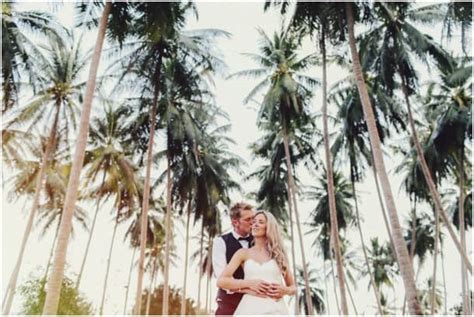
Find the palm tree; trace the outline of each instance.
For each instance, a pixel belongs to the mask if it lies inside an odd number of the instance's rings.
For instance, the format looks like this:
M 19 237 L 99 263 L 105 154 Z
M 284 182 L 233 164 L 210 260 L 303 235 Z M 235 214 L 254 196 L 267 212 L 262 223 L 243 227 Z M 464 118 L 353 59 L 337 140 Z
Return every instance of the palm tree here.
M 77 279 L 76 288 L 79 288 L 95 226 L 96 219 L 99 211 L 101 200 L 104 196 L 104 190 L 106 187 L 106 181 L 111 182 L 113 178 L 119 175 L 124 175 L 123 180 L 132 186 L 135 181 L 135 169 L 131 161 L 131 154 L 124 139 L 125 133 L 125 122 L 129 114 L 129 110 L 125 107 L 121 106 L 114 110 L 107 104 L 104 115 L 93 120 L 90 135 L 90 140 L 91 148 L 86 151 L 85 167 L 88 168 L 85 179 L 85 188 L 89 187 L 100 177 L 100 182 L 94 193 L 90 192 L 89 196 L 96 198 L 96 208 L 86 248 Z
M 395 76 L 400 76 L 400 86 L 407 106 L 408 120 L 415 147 L 424 177 L 426 179 L 429 190 L 436 208 L 436 212 L 440 214 L 456 246 L 471 272 L 472 267 L 468 258 L 462 248 L 453 229 L 448 216 L 442 206 L 440 196 L 428 166 L 415 125 L 410 98 L 416 92 L 417 77 L 409 55 L 413 54 L 426 61 L 428 56 L 432 56 L 441 68 L 450 62 L 448 54 L 428 36 L 418 31 L 412 21 L 426 21 L 427 17 L 423 15 L 424 7 L 412 9 L 409 3 L 385 3 L 377 2 L 374 6 L 374 11 L 379 25 L 367 35 L 367 41 L 372 43 L 368 48 L 382 52 L 373 60 L 375 71 L 381 74 L 381 82 L 390 94 L 397 86 Z
M 312 301 L 311 306 L 315 308 L 316 312 L 320 314 L 326 311 L 324 300 L 324 291 L 317 286 L 320 281 L 320 277 L 316 275 L 318 273 L 312 268 L 309 272 L 311 287 L 311 299 Z M 305 302 L 306 298 L 305 293 L 304 274 L 302 269 L 298 267 L 297 272 L 297 292 L 301 294 L 298 296 L 299 300 L 296 305 L 299 305 L 301 310 L 307 315 L 308 315 L 307 303 Z
M 396 263 L 390 247 L 387 243 L 381 244 L 380 243 L 377 238 L 372 238 L 370 242 L 370 246 L 368 250 L 369 258 L 371 265 L 370 269 L 374 275 L 374 279 L 375 283 L 379 289 L 384 285 L 393 288 L 393 280 L 398 273 L 395 265 Z M 363 269 L 362 275 L 367 275 L 368 271 Z
M 137 207 L 128 215 L 128 219 L 123 219 L 130 222 L 124 237 L 124 241 L 128 238 L 130 246 L 134 249 L 130 266 L 129 276 L 126 290 L 123 315 L 125 314 L 127 305 L 131 274 L 133 266 L 135 253 L 136 249 L 140 247 L 141 227 L 141 208 Z M 149 249 L 153 248 L 153 244 L 155 241 L 155 233 L 159 232 L 158 237 L 161 237 L 164 231 L 161 214 L 165 208 L 162 200 L 157 201 L 152 199 L 150 202 L 150 213 L 148 213 L 147 230 L 147 248 Z
M 17 102 L 21 76 L 23 68 L 31 80 L 32 85 L 36 85 L 38 80 L 34 58 L 41 55 L 39 47 L 32 41 L 29 33 L 36 32 L 60 40 L 59 35 L 63 31 L 50 14 L 38 11 L 20 11 L 15 8 L 15 2 L 4 2 L 2 5 L 1 23 L 2 21 L 2 72 L 3 86 L 2 114 L 11 109 L 15 102 Z
M 284 180 L 287 173 L 285 157 L 284 143 L 279 132 L 275 130 L 273 126 L 270 122 L 265 123 L 261 122 L 260 128 L 265 131 L 263 137 L 251 145 L 252 151 L 256 158 L 261 158 L 271 163 L 262 166 L 248 176 L 247 179 L 256 179 L 260 182 L 260 186 L 255 194 L 256 201 L 260 203 L 259 208 L 270 210 L 286 229 L 288 220 L 290 223 L 290 230 L 289 234 L 291 243 L 291 250 L 293 266 L 296 267 L 294 240 L 293 220 L 289 219 L 289 215 L 285 207 L 286 202 L 291 201 L 291 197 L 288 189 L 288 182 Z M 299 133 L 294 136 L 295 142 L 291 143 L 290 150 L 291 160 L 294 165 L 304 164 L 311 173 L 313 165 L 317 167 L 315 157 L 315 150 L 313 147 L 313 141 L 317 132 L 316 128 L 313 123 L 310 121 L 306 124 L 299 127 Z M 294 272 L 295 281 L 297 277 L 295 270 Z M 299 309 L 297 304 L 294 309 Z M 298 182 L 296 175 L 295 182 Z
M 112 253 L 115 240 L 116 231 L 119 223 L 125 218 L 128 218 L 138 203 L 140 203 L 139 196 L 139 190 L 137 187 L 137 181 L 134 176 L 135 169 L 132 163 L 119 154 L 119 158 L 111 158 L 112 167 L 109 173 L 105 179 L 102 186 L 92 190 L 94 196 L 103 197 L 106 202 L 110 197 L 115 196 L 115 200 L 113 204 L 115 213 L 114 229 L 112 234 L 107 263 L 106 273 L 104 279 L 104 283 L 101 304 L 99 309 L 99 313 L 102 314 L 104 304 Z
M 447 64 L 440 65 L 440 79 L 438 83 L 431 82 L 428 89 L 428 99 L 429 118 L 436 121 L 435 129 L 431 136 L 431 140 L 442 158 L 443 164 L 447 166 L 449 162 L 453 162 L 456 167 L 454 173 L 459 185 L 459 204 L 458 223 L 465 223 L 464 209 L 465 191 L 465 184 L 468 173 L 465 172 L 465 162 L 469 162 L 466 156 L 467 152 L 466 142 L 472 141 L 472 123 L 470 119 L 472 114 L 472 97 L 470 93 L 472 86 L 472 75 L 467 71 L 472 69 L 472 65 L 468 64 L 461 60 L 460 62 L 453 59 Z M 469 300 L 465 282 L 467 275 L 466 269 L 470 268 L 469 263 L 465 264 L 463 260 L 461 265 L 462 273 L 464 305 L 465 312 L 470 313 Z M 460 232 L 462 251 L 466 254 L 465 235 L 464 226 L 459 226 Z
M 217 59 L 213 57 L 208 48 L 209 39 L 220 32 L 213 32 L 208 36 L 180 33 L 185 21 L 185 16 L 189 9 L 193 8 L 192 4 L 174 3 L 138 3 L 136 9 L 139 19 L 134 20 L 133 28 L 136 32 L 137 41 L 132 44 L 133 51 L 126 58 L 126 75 L 133 80 L 139 79 L 141 99 L 148 108 L 148 124 L 144 121 L 140 124 L 136 124 L 138 134 L 141 142 L 145 140 L 146 146 L 138 145 L 141 151 L 147 153 L 143 206 L 143 211 L 146 216 L 148 205 L 148 198 L 150 190 L 150 180 L 154 140 L 158 115 L 161 119 L 160 125 L 167 122 L 163 116 L 167 111 L 166 103 L 159 104 L 163 98 L 159 98 L 163 90 L 165 79 L 164 66 L 169 63 L 177 66 L 170 68 L 174 71 L 178 68 L 186 72 L 194 67 L 194 71 L 207 70 L 211 71 L 215 68 Z M 142 284 L 145 240 L 146 236 L 143 236 L 141 241 L 139 273 L 137 287 L 137 312 L 141 309 L 140 305 Z M 171 169 L 169 169 L 167 192 L 167 212 L 166 223 L 170 224 L 171 210 Z M 166 266 L 164 281 L 163 308 L 165 315 L 168 309 L 168 270 Z M 142 217 L 143 227 L 146 227 L 147 217 Z M 168 257 L 169 249 L 165 244 L 165 256 Z M 185 76 L 180 79 L 187 79 Z M 166 239 L 167 244 L 170 239 Z
M 413 257 L 417 256 L 419 261 L 418 262 L 418 272 L 420 271 L 423 264 L 426 258 L 428 253 L 433 253 L 435 241 L 435 232 L 434 219 L 426 213 L 422 212 L 423 213 L 418 213 L 414 219 L 412 218 L 408 219 L 406 226 L 405 237 L 406 242 L 408 250 L 413 250 Z
M 319 243 L 319 248 L 323 254 L 323 258 L 332 261 L 332 256 L 335 256 L 335 252 L 332 245 L 333 241 L 332 234 L 332 224 L 329 209 L 329 197 L 326 174 L 324 170 L 322 174 L 318 179 L 318 186 L 311 186 L 306 194 L 306 198 L 318 202 L 310 214 L 310 226 L 316 229 L 320 228 L 318 238 L 314 241 L 314 245 Z M 336 197 L 336 206 L 338 226 L 338 235 L 354 224 L 356 220 L 352 210 L 351 200 L 353 199 L 349 183 L 344 178 L 341 173 L 336 171 L 334 175 L 334 181 Z M 340 236 L 339 238 L 341 241 L 341 256 L 343 253 L 343 244 Z M 335 273 L 332 269 L 333 278 Z M 336 274 L 340 274 L 338 270 Z
M 80 177 L 80 173 L 83 166 L 89 126 L 89 121 L 99 62 L 110 12 L 113 6 L 111 2 L 106 2 L 99 25 L 97 40 L 92 58 L 88 81 L 87 82 L 81 116 L 79 130 L 74 157 L 72 164 L 71 175 L 66 194 L 63 213 L 64 217 L 58 235 L 58 243 L 56 248 L 53 271 L 48 281 L 48 289 L 43 310 L 43 314 L 56 314 L 58 305 L 60 292 L 64 273 L 65 260 L 71 227 L 71 223 L 78 192 Z
M 290 144 L 296 141 L 294 137 L 297 134 L 299 127 L 306 126 L 311 119 L 306 106 L 311 92 L 309 87 L 314 87 L 318 81 L 301 73 L 316 62 L 314 53 L 300 59 L 297 54 L 302 38 L 289 30 L 283 30 L 269 38 L 263 31 L 259 30 L 261 40 L 260 47 L 261 54 L 246 54 L 260 64 L 258 69 L 240 71 L 230 76 L 264 77 L 245 99 L 245 104 L 263 90 L 267 89 L 260 108 L 257 121 L 259 127 L 266 124 L 271 123 L 279 137 L 283 140 L 288 184 L 288 194 L 289 219 L 292 219 L 293 207 L 296 221 L 301 249 L 302 261 L 306 263 L 300 220 L 296 202 L 297 192 L 292 169 L 295 163 L 291 161 Z M 303 265 L 305 279 L 307 302 L 309 306 L 311 297 L 307 271 Z M 308 310 L 312 315 L 312 308 L 308 306 Z
M 329 194 L 329 207 L 331 218 L 331 224 L 334 249 L 337 265 L 342 311 L 344 315 L 348 315 L 347 301 L 345 291 L 346 288 L 343 271 L 342 256 L 341 256 L 335 196 L 332 154 L 330 150 L 330 146 L 328 124 L 327 101 L 327 45 L 329 40 L 337 41 L 338 35 L 341 30 L 337 16 L 334 12 L 334 8 L 332 4 L 323 3 L 319 4 L 308 3 L 298 3 L 292 17 L 293 25 L 297 28 L 302 28 L 312 36 L 316 33 L 316 42 L 319 47 L 322 57 L 322 110 L 323 132 L 323 139 L 328 190 Z M 286 9 L 282 7 L 283 12 Z
M 443 23 L 442 38 L 444 37 L 449 41 L 452 37 L 452 32 L 455 27 L 461 27 L 461 42 L 463 51 L 467 57 L 468 53 L 467 49 L 470 37 L 467 35 L 470 29 L 472 22 L 472 9 L 467 2 L 464 2 L 451 0 L 449 3 L 445 4 L 446 8 L 445 14 L 443 19 Z
M 396 253 L 403 279 L 411 314 L 421 314 L 422 312 L 418 299 L 414 277 L 413 269 L 404 240 L 395 204 L 383 158 L 379 134 L 376 128 L 376 122 L 365 83 L 357 49 L 355 35 L 354 31 L 355 19 L 354 9 L 358 7 L 350 3 L 346 3 L 345 6 L 349 40 L 349 44 L 353 66 L 353 71 L 356 81 L 369 133 L 375 166 L 379 175 L 391 224 L 391 234 L 393 235 Z
M 428 278 L 425 283 L 425 287 L 421 287 L 420 290 L 420 301 L 422 305 L 425 314 L 433 314 L 433 310 L 436 313 L 440 312 L 439 311 L 438 307 L 441 307 L 442 303 L 442 297 L 441 292 L 436 286 L 435 299 L 435 307 L 433 307 L 432 292 L 432 288 L 433 288 L 432 284 L 433 282 L 431 278 Z
M 20 253 L 9 283 L 8 299 L 6 300 L 5 313 L 9 312 L 13 298 L 24 251 L 31 231 L 32 224 L 38 208 L 48 165 L 59 142 L 66 141 L 69 134 L 69 130 L 76 125 L 77 102 L 81 97 L 84 83 L 79 80 L 85 61 L 79 50 L 79 44 L 72 39 L 69 43 L 52 38 L 49 46 L 44 48 L 44 55 L 36 56 L 35 65 L 42 72 L 37 75 L 43 85 L 32 100 L 24 106 L 18 109 L 17 113 L 12 113 L 13 118 L 9 121 L 8 126 L 28 124 L 27 133 L 34 127 L 51 123 L 49 130 L 48 143 L 45 150 L 38 176 L 35 180 L 35 194 L 22 242 Z M 64 132 L 59 135 L 58 131 Z

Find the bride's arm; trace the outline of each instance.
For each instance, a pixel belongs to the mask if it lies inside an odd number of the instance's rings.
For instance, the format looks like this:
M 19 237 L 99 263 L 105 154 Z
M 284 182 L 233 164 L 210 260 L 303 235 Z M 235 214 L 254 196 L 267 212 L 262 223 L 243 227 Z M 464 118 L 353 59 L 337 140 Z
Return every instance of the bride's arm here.
M 285 293 L 288 295 L 295 295 L 296 293 L 296 288 L 294 278 L 292 273 L 290 269 L 289 268 L 286 272 L 284 279 L 285 280 L 286 288 Z
M 217 287 L 228 290 L 233 291 L 237 291 L 241 292 L 245 289 L 249 289 L 262 294 L 266 291 L 268 284 L 260 280 L 252 280 L 234 279 L 233 276 L 234 273 L 238 268 L 247 258 L 247 249 L 239 249 L 233 256 L 231 260 L 222 273 L 217 281 Z
M 232 277 L 234 273 L 245 259 L 245 249 L 239 249 L 233 256 L 230 261 L 221 274 L 217 281 L 217 287 L 233 291 L 244 288 L 240 283 L 244 280 L 237 280 Z

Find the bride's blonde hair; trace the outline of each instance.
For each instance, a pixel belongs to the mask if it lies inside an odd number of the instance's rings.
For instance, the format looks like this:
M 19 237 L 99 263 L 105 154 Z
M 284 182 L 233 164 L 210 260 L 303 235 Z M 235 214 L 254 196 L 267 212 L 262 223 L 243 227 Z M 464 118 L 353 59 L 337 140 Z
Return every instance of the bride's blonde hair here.
M 283 275 L 285 275 L 288 269 L 288 258 L 284 247 L 281 230 L 274 216 L 270 212 L 261 210 L 263 211 L 258 211 L 255 215 L 255 217 L 260 214 L 263 214 L 267 221 L 266 226 L 266 230 L 267 248 L 270 254 L 271 258 L 275 259 Z

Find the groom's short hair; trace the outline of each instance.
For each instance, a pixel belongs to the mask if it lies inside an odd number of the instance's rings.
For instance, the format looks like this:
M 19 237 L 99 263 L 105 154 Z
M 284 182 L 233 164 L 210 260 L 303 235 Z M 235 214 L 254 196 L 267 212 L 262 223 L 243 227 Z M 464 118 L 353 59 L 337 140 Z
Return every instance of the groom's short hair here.
M 243 202 L 241 202 L 234 204 L 230 209 L 230 218 L 233 219 L 239 219 L 241 216 L 241 210 L 252 210 L 253 208 L 253 206 L 247 203 Z

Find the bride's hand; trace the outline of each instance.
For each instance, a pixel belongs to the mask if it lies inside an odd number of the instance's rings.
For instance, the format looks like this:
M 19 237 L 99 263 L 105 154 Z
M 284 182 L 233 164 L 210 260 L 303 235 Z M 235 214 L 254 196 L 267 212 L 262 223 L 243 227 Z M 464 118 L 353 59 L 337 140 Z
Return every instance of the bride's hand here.
M 272 283 L 267 293 L 268 296 L 274 299 L 278 300 L 282 298 L 287 292 L 287 288 L 283 285 L 275 283 Z
M 250 283 L 248 286 L 249 289 L 262 297 L 266 297 L 268 292 L 270 288 L 270 284 L 264 281 L 259 279 L 254 279 L 256 280 L 250 280 L 249 283 Z
M 242 291 L 244 292 L 243 293 L 251 295 L 262 298 L 268 298 L 268 296 L 260 294 L 250 289 L 246 289 Z

